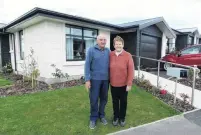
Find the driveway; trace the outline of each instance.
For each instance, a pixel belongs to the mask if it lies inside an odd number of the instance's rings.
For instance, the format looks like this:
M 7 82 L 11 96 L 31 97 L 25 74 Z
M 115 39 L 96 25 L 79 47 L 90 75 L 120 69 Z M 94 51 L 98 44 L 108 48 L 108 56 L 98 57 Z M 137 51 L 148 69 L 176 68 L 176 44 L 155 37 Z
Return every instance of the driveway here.
M 201 135 L 201 110 L 194 110 L 194 111 L 186 113 L 181 115 L 175 116 L 161 120 L 151 123 L 136 127 L 121 131 L 114 133 L 111 134 L 116 135 Z

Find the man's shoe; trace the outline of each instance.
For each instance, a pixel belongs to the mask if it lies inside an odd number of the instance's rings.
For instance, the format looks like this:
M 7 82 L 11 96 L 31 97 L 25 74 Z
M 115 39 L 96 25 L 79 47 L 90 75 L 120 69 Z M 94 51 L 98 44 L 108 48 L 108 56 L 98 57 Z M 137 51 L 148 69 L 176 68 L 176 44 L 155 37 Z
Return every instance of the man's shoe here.
M 114 119 L 112 123 L 115 127 L 116 126 L 118 125 L 118 119 Z
M 124 127 L 126 123 L 125 120 L 120 120 L 120 126 L 123 127 Z
M 106 119 L 105 118 L 101 118 L 100 121 L 101 121 L 103 125 L 107 125 L 108 124 Z
M 89 127 L 90 129 L 94 129 L 96 126 L 96 125 L 95 121 L 90 121 Z

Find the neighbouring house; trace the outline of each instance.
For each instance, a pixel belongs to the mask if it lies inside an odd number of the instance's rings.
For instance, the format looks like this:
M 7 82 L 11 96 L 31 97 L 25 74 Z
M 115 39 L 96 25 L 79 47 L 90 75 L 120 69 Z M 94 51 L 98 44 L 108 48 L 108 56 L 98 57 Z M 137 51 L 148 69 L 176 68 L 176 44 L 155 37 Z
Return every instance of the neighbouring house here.
M 163 17 L 157 17 L 159 18 L 155 18 L 137 21 L 121 24 L 117 25 L 125 28 L 127 29 L 119 32 L 111 31 L 111 41 L 116 35 L 120 35 L 125 41 L 125 50 L 126 50 L 132 54 L 134 54 L 138 56 L 146 57 L 155 59 L 159 59 L 160 58 L 166 54 L 167 42 L 168 39 L 172 39 L 177 37 L 176 36 Z M 150 60 L 140 59 L 140 64 L 145 68 L 147 67 L 152 68 L 156 68 L 158 63 Z M 111 50 L 113 50 L 113 42 L 111 42 L 110 45 Z M 139 59 L 135 59 L 135 63 L 139 62 L 137 60 Z
M 173 29 L 173 30 L 175 33 L 177 37 L 176 36 L 175 46 L 177 50 L 180 50 L 188 46 L 195 45 L 195 44 L 199 44 L 199 33 L 198 28 L 184 28 L 182 29 L 176 29 L 178 30 Z
M 201 44 L 201 35 L 199 35 L 199 44 Z
M 6 25 L 2 23 L 0 23 L 0 64 L 0 69 L 3 69 L 1 68 L 7 64 L 7 63 L 11 62 L 10 57 L 10 55 L 9 50 L 10 52 L 9 43 L 9 34 L 5 32 L 3 32 L 3 29 L 1 29 L 2 28 Z
M 129 51 L 131 54 L 141 56 L 158 59 L 165 55 L 165 52 L 167 44 L 167 40 L 176 38 L 176 36 L 163 17 L 161 17 L 150 19 L 127 23 L 116 25 L 94 20 L 66 14 L 39 8 L 35 8 L 7 25 L 3 28 L 3 32 L 10 33 L 10 50 L 11 62 L 14 70 L 19 73 L 22 73 L 21 65 L 24 61 L 25 57 L 29 55 L 30 51 L 30 48 L 33 48 L 40 72 L 40 78 L 47 82 L 49 80 L 54 77 L 51 75 L 54 71 L 50 64 L 54 64 L 64 72 L 69 74 L 71 76 L 78 76 L 83 75 L 84 71 L 85 55 L 88 48 L 96 44 L 96 36 L 101 33 L 106 35 L 107 39 L 107 47 L 113 50 L 113 41 L 114 36 L 119 35 L 123 37 L 125 41 L 125 50 Z M 141 59 L 140 63 L 150 67 L 157 67 L 156 62 L 147 62 Z M 136 67 L 138 64 L 138 59 L 134 57 L 135 65 Z

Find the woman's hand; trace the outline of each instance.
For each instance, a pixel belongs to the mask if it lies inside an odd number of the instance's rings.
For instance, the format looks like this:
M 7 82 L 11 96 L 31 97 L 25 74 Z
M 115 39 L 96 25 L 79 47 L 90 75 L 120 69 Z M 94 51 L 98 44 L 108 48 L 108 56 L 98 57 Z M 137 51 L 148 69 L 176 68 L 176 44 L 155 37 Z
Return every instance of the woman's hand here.
M 127 86 L 126 91 L 130 91 L 131 90 L 131 86 Z

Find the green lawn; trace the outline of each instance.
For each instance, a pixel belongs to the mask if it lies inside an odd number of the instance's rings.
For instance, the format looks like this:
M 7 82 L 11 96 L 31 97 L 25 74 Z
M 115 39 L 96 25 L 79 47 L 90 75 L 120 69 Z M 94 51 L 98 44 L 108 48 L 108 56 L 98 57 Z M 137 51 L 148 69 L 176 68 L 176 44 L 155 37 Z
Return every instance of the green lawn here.
M 83 86 L 74 87 L 62 90 L 43 92 L 21 96 L 12 96 L 5 98 L 0 98 L 0 134 L 8 135 L 12 134 L 17 135 L 57 135 L 78 134 L 82 135 L 93 134 L 104 134 L 109 133 L 127 128 L 131 126 L 135 126 L 147 123 L 177 114 L 177 112 L 148 93 L 135 87 L 129 92 L 128 101 L 127 120 L 127 124 L 125 128 L 117 127 L 113 127 L 111 123 L 113 111 L 112 110 L 111 96 L 109 90 L 109 100 L 106 109 L 106 117 L 110 123 L 106 126 L 104 126 L 98 121 L 96 129 L 92 130 L 88 129 L 89 109 L 89 105 L 88 94 L 85 90 Z
M 0 76 L 0 87 L 8 85 L 11 85 L 13 83 L 9 80 L 7 80 Z

